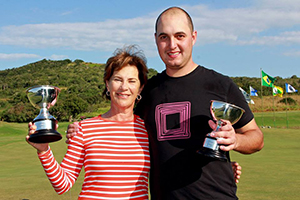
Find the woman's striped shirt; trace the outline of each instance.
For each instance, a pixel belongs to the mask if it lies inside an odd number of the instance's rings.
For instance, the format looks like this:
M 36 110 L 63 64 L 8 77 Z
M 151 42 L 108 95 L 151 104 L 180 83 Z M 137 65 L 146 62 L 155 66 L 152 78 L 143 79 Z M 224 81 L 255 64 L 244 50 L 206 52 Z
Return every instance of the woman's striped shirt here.
M 69 190 L 77 179 L 82 167 L 84 167 L 85 173 L 84 182 L 78 199 L 112 199 L 116 200 L 125 199 L 148 199 L 148 175 L 150 168 L 150 161 L 148 137 L 143 120 L 136 115 L 134 121 L 118 122 L 120 121 L 109 121 L 99 116 L 79 122 L 79 131 L 72 139 L 68 147 L 68 150 L 60 166 L 55 160 L 51 150 L 39 155 L 40 160 L 51 183 L 57 193 L 61 194 Z

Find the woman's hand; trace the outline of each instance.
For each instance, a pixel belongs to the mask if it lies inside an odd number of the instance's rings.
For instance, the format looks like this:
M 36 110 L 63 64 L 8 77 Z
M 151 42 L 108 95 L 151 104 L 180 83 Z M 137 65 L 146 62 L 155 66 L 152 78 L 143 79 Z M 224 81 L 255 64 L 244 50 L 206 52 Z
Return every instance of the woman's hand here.
M 238 184 L 242 171 L 241 172 L 242 168 L 237 162 L 231 162 L 231 164 L 235 180 L 236 184 L 237 182 Z
M 36 130 L 36 126 L 30 122 L 29 121 L 28 128 L 28 135 L 26 137 L 26 141 L 37 150 L 38 153 L 43 153 L 47 151 L 49 147 L 48 143 L 34 143 L 29 141 L 29 139 L 30 135 L 34 134 L 34 133 Z

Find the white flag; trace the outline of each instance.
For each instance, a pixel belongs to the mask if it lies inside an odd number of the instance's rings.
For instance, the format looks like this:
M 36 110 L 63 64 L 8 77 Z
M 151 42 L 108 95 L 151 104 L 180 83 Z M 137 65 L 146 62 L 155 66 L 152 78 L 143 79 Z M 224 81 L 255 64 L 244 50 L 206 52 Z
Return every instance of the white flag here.
M 293 93 L 299 91 L 294 88 L 294 87 L 287 83 L 285 83 L 286 89 L 286 93 Z

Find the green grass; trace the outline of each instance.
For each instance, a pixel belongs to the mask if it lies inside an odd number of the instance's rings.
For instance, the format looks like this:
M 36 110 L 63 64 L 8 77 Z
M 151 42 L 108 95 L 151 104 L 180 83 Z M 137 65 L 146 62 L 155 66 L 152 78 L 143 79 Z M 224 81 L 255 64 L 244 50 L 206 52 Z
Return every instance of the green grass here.
M 299 189 L 300 181 L 300 157 L 297 153 L 299 148 L 300 134 L 299 124 L 300 118 L 295 116 L 299 115 L 293 112 L 289 113 L 290 119 L 290 129 L 278 128 L 263 128 L 265 145 L 262 151 L 251 155 L 243 155 L 235 152 L 231 152 L 232 159 L 240 163 L 242 167 L 242 174 L 238 188 L 238 195 L 241 200 L 254 200 L 300 199 Z M 10 200 L 20 200 L 24 199 L 35 200 L 54 200 L 52 199 L 65 200 L 76 199 L 80 191 L 83 180 L 83 172 L 69 193 L 60 196 L 56 194 L 46 176 L 34 149 L 24 140 L 27 133 L 27 124 L 23 124 L 0 122 L 0 199 Z M 64 131 L 69 123 L 59 123 L 59 127 L 58 131 L 62 134 L 64 138 L 60 141 L 50 144 L 56 158 L 60 163 L 67 149 Z M 273 113 L 264 113 L 264 120 L 272 122 L 273 118 Z M 276 113 L 275 116 L 285 115 L 285 113 Z M 257 123 L 261 125 L 258 118 Z
M 11 200 L 20 200 L 24 199 L 35 200 L 51 200 L 55 199 L 60 200 L 64 200 L 77 199 L 79 192 L 80 192 L 83 179 L 82 173 L 73 187 L 68 193 L 61 195 L 57 195 L 46 176 L 38 158 L 35 150 L 24 140 L 27 133 L 27 124 L 10 123 L 0 122 L 0 195 L 0 199 Z M 60 162 L 66 152 L 67 146 L 65 143 L 65 138 L 50 145 L 58 162 Z M 58 131 L 65 137 L 64 132 L 68 124 L 69 123 L 59 123 L 59 127 Z
M 285 112 L 287 111 L 283 111 L 279 112 L 266 112 L 260 113 L 262 112 L 254 113 L 256 121 L 259 126 L 263 126 L 267 127 L 269 126 L 275 128 L 296 128 L 296 129 L 300 128 L 300 111 L 291 111 Z
M 242 168 L 242 174 L 240 182 L 238 185 L 238 196 L 243 200 L 268 200 L 287 199 L 285 200 L 300 199 L 299 189 L 300 181 L 300 157 L 298 154 L 299 149 L 300 133 L 300 129 L 271 129 L 263 129 L 265 146 L 261 151 L 250 155 L 244 155 L 234 152 L 231 153 L 232 160 L 238 161 Z

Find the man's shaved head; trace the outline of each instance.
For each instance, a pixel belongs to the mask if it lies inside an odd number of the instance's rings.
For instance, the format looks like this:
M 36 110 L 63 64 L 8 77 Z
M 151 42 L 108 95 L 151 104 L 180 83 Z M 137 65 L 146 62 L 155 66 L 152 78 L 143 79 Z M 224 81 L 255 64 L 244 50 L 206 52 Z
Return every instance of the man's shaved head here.
M 171 7 L 167 9 L 162 12 L 158 17 L 155 24 L 155 32 L 157 32 L 158 23 L 159 23 L 162 16 L 167 14 L 170 15 L 175 15 L 184 13 L 186 17 L 188 22 L 188 26 L 190 27 L 192 33 L 194 30 L 194 28 L 192 20 L 190 16 L 186 11 L 179 7 Z

